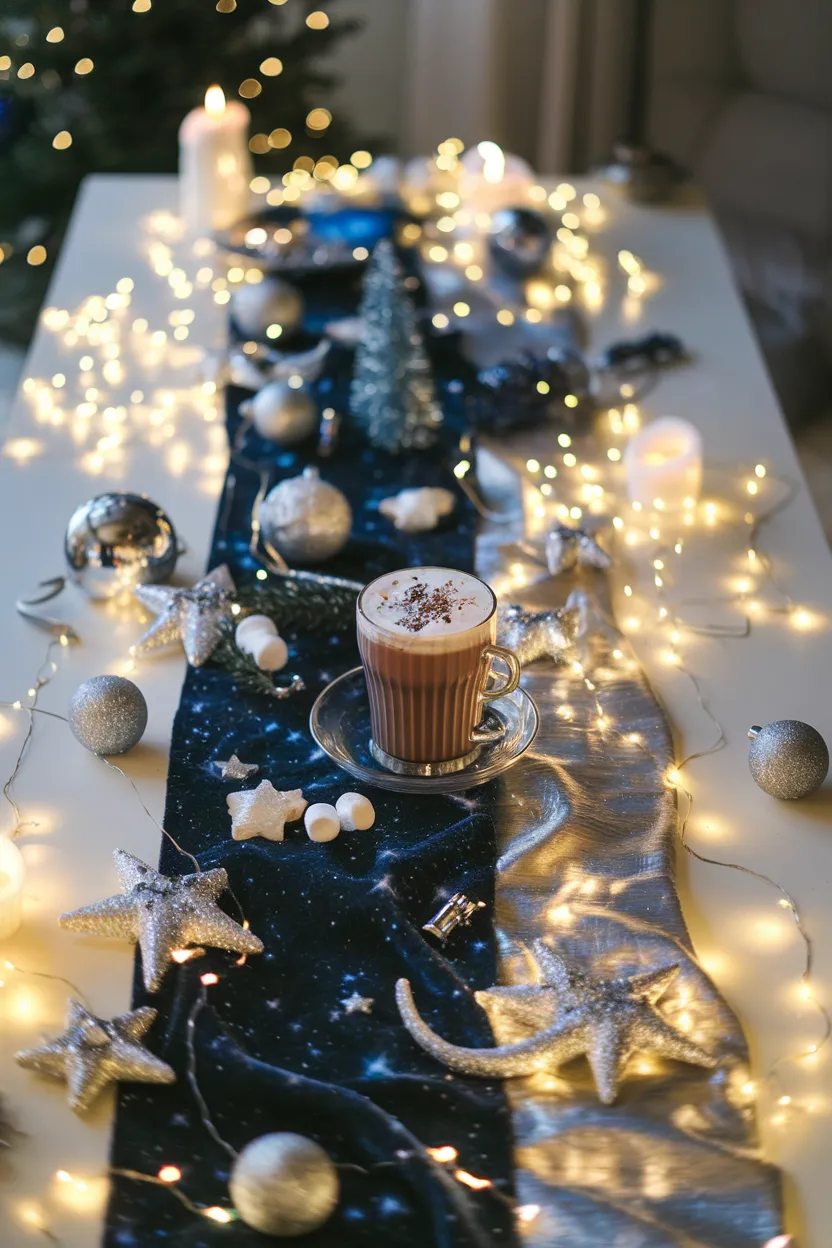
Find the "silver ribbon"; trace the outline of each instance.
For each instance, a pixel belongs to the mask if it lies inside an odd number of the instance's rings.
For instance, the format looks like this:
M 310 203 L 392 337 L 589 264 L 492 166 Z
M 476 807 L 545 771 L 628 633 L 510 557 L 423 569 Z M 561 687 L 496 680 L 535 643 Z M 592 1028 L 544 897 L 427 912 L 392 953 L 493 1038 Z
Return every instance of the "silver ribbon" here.
M 532 944 L 541 937 L 586 972 L 628 974 L 680 963 L 681 973 L 660 1004 L 668 1019 L 722 1059 L 714 1070 L 635 1057 L 615 1106 L 600 1105 L 585 1065 L 578 1061 L 550 1076 L 537 1075 L 505 1081 L 516 1139 L 516 1192 L 525 1243 L 542 1248 L 562 1244 L 575 1248 L 760 1248 L 782 1232 L 780 1174 L 761 1159 L 748 1080 L 748 1051 L 739 1023 L 694 956 L 675 884 L 677 820 L 675 792 L 663 778 L 674 761 L 671 733 L 664 715 L 623 638 L 612 629 L 605 573 L 580 569 L 533 590 L 535 608 L 557 607 L 576 588 L 588 590 L 596 619 L 584 660 L 594 691 L 571 669 L 542 663 L 525 670 L 523 682 L 540 707 L 541 730 L 533 749 L 502 782 L 496 815 L 499 854 L 495 902 L 500 984 L 537 983 Z M 500 549 L 507 531 L 485 528 L 478 545 L 478 571 L 487 577 L 506 568 Z M 492 1011 L 490 1019 L 497 1044 L 515 1041 L 511 1025 Z M 608 724 L 599 730 L 597 697 Z M 623 652 L 624 661 L 611 658 L 614 647 Z

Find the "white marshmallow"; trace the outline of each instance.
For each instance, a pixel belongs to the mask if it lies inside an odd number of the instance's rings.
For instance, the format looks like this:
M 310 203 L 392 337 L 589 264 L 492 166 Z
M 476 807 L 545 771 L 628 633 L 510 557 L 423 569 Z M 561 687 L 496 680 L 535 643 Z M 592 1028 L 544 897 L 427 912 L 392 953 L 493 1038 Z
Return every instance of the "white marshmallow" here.
M 344 831 L 366 830 L 373 826 L 375 818 L 375 810 L 369 799 L 361 794 L 351 792 L 342 794 L 337 800 L 335 808 L 340 818 L 340 828 Z
M 336 808 L 329 804 L 323 803 L 315 803 L 307 807 L 304 816 L 304 822 L 308 836 L 313 841 L 321 843 L 330 841 L 339 835 L 341 828 L 340 820 Z
M 244 641 L 253 633 L 264 631 L 273 636 L 277 636 L 277 629 L 270 617 L 263 615 L 253 615 L 245 617 L 236 627 L 235 638 L 237 646 L 241 649 L 245 649 Z
M 288 663 L 289 653 L 286 643 L 280 636 L 267 634 L 263 632 L 255 634 L 248 639 L 246 647 L 261 670 L 272 672 L 280 671 Z

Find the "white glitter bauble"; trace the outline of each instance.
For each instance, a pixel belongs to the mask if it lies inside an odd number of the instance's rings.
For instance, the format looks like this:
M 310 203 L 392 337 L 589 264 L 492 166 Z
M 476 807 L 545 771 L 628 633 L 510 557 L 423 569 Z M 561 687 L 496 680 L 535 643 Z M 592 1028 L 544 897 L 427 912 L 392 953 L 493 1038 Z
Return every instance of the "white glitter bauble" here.
M 312 1140 L 294 1133 L 273 1133 L 254 1140 L 245 1147 L 234 1162 L 229 1181 L 229 1190 L 232 1201 L 243 1222 L 264 1234 L 280 1237 L 308 1234 L 323 1225 L 334 1211 L 339 1199 L 339 1180 L 335 1166 L 328 1154 Z
M 301 476 L 283 481 L 271 490 L 261 505 L 259 518 L 263 537 L 290 563 L 314 564 L 332 557 L 341 550 L 349 538 L 352 521 L 352 512 L 346 497 L 334 486 L 321 480 L 317 468 L 307 467 Z
M 316 803 L 307 807 L 304 816 L 305 827 L 310 840 L 321 843 L 326 843 L 336 838 L 341 830 L 341 823 L 339 815 L 335 807 L 326 803 Z
M 316 407 L 309 395 L 301 389 L 292 388 L 284 381 L 275 381 L 265 386 L 249 400 L 239 405 L 242 415 L 250 415 L 256 430 L 262 437 L 281 446 L 292 446 L 311 436 L 318 428 L 318 415 Z
M 77 689 L 70 703 L 68 715 L 69 725 L 76 739 L 90 751 L 100 755 L 122 754 L 135 746 L 141 738 L 147 725 L 148 708 L 141 690 L 130 680 L 114 675 L 102 675 L 87 680 Z
M 279 279 L 268 278 L 256 284 L 246 284 L 237 288 L 232 295 L 231 312 L 238 331 L 245 337 L 253 339 L 265 339 L 267 329 L 272 325 L 280 325 L 284 332 L 295 328 L 301 320 L 303 309 L 301 296 L 294 287 Z

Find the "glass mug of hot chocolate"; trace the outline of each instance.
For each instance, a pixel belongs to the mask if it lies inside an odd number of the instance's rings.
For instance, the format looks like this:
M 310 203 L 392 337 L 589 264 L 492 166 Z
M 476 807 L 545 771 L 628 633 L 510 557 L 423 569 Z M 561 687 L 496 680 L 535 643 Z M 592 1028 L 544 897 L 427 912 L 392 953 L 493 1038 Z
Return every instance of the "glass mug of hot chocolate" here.
M 521 673 L 519 661 L 511 651 L 496 645 L 496 596 L 486 584 L 471 574 L 437 567 L 402 569 L 379 577 L 363 589 L 357 602 L 357 632 L 370 703 L 373 757 L 384 767 L 400 774 L 439 775 L 460 770 L 475 760 L 484 744 L 502 736 L 503 726 L 482 724 L 484 705 L 517 689 Z M 495 660 L 501 660 L 508 670 L 507 675 L 494 669 Z

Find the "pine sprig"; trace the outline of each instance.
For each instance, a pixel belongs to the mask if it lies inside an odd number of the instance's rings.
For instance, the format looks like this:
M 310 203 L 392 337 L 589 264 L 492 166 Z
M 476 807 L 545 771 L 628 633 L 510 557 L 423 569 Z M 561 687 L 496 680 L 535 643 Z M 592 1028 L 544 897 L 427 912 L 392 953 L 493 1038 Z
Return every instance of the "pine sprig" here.
M 289 574 L 271 573 L 268 580 L 238 588 L 234 598 L 242 609 L 241 614 L 263 614 L 272 619 L 281 632 L 344 633 L 355 627 L 356 600 L 361 588 L 360 583 L 302 573 Z
M 299 676 L 292 676 L 289 685 L 275 685 L 272 675 L 260 669 L 252 656 L 239 648 L 234 641 L 234 626 L 229 624 L 223 628 L 223 634 L 211 657 L 214 664 L 231 676 L 240 691 L 268 696 L 272 698 L 283 699 L 303 690 L 305 686 Z

